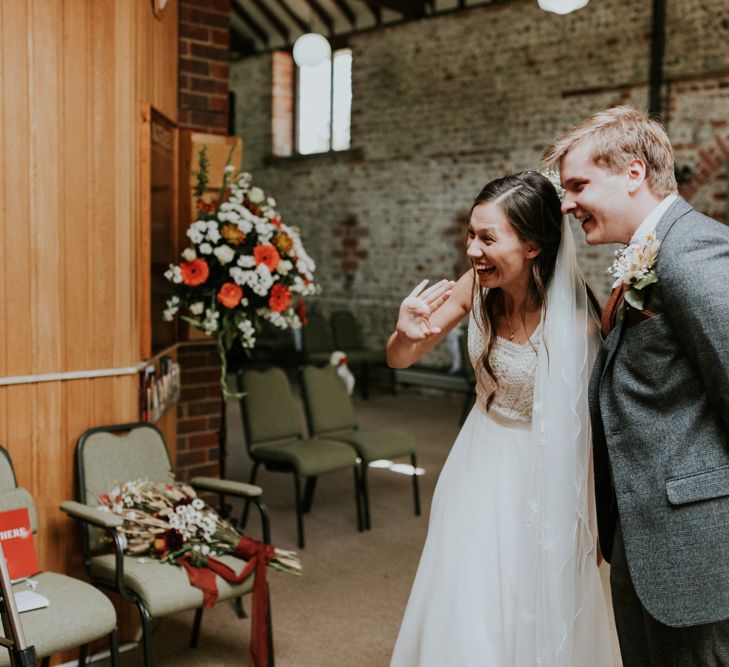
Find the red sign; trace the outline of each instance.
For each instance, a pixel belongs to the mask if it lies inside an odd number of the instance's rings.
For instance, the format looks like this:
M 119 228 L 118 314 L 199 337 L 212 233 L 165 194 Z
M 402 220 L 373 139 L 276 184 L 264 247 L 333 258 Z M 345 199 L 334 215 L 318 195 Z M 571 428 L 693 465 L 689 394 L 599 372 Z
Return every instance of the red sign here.
M 30 526 L 30 517 L 27 507 L 0 512 L 0 540 L 7 564 L 10 578 L 14 580 L 34 575 L 41 571 L 38 563 L 32 534 Z

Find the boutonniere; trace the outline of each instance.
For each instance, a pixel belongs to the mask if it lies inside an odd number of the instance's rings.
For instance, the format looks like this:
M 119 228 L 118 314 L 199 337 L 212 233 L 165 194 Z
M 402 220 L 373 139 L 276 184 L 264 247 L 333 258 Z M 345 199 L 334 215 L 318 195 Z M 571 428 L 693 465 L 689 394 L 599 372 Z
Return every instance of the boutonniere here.
M 653 234 L 649 234 L 643 243 L 637 243 L 631 244 L 616 252 L 616 257 L 608 271 L 616 280 L 613 284 L 613 289 L 622 285 L 624 290 L 624 296 L 629 305 L 638 310 L 644 310 L 644 289 L 658 281 L 654 267 L 658 257 L 660 242 Z

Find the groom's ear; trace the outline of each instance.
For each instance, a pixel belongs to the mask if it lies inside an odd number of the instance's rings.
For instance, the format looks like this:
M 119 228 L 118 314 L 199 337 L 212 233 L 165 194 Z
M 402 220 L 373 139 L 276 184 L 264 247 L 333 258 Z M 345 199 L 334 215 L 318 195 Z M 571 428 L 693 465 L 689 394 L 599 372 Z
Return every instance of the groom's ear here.
M 643 184 L 646 180 L 647 172 L 645 163 L 639 159 L 634 159 L 628 163 L 626 170 L 626 175 L 628 191 L 631 194 L 637 191 Z

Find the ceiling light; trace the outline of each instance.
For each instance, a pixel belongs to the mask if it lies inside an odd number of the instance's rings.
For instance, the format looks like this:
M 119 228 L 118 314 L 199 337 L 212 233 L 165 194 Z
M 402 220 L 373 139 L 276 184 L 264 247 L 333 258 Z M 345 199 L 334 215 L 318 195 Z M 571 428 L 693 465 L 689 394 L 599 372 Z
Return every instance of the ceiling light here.
M 589 0 L 538 0 L 539 7 L 544 10 L 563 15 L 579 9 L 588 4 Z
M 293 49 L 293 56 L 294 60 L 299 67 L 315 67 L 331 57 L 331 48 L 329 43 L 323 35 L 315 33 L 305 33 L 298 38 L 294 44 Z

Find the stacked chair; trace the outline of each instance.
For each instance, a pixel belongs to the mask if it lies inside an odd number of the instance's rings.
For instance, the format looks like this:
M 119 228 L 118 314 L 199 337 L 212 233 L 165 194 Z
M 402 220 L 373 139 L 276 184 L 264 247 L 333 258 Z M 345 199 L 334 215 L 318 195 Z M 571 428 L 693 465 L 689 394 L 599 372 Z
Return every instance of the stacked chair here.
M 164 438 L 159 430 L 152 425 L 144 422 L 91 429 L 82 435 L 76 449 L 80 502 L 64 502 L 60 508 L 83 522 L 85 560 L 90 579 L 99 586 L 119 593 L 123 599 L 136 605 L 140 614 L 143 636 L 144 664 L 148 667 L 152 666 L 151 619 L 191 609 L 196 609 L 190 643 L 191 648 L 198 644 L 203 609 L 203 592 L 190 584 L 183 568 L 142 557 L 124 555 L 122 537 L 115 529 L 121 522 L 120 518 L 95 509 L 99 496 L 120 483 L 140 479 L 147 479 L 156 483 L 166 483 L 173 480 L 172 468 Z M 256 504 L 260 512 L 264 542 L 270 543 L 270 531 L 266 509 L 260 498 L 262 489 L 243 483 L 199 476 L 189 483 L 199 491 L 240 497 Z M 252 592 L 254 576 L 239 584 L 231 584 L 220 577 L 216 578 L 220 601 L 234 599 L 237 603 L 242 595 Z M 236 572 L 241 571 L 246 562 L 229 555 L 218 558 Z M 273 646 L 269 619 L 268 654 L 273 665 Z M 243 608 L 236 604 L 240 617 Z M 73 609 L 81 607 L 74 600 Z
M 303 358 L 306 363 L 321 364 L 329 363 L 330 357 L 335 348 L 329 329 L 328 323 L 325 317 L 318 313 L 310 313 L 308 316 L 308 324 L 301 329 L 302 335 Z
M 245 394 L 240 403 L 247 451 L 253 462 L 249 482 L 254 485 L 260 465 L 264 465 L 267 470 L 287 473 L 293 475 L 299 548 L 304 548 L 303 514 L 310 511 L 318 477 L 325 474 L 352 468 L 354 475 L 354 490 L 358 531 L 363 531 L 359 466 L 359 459 L 356 451 L 347 443 L 318 437 L 305 438 L 302 431 L 299 415 L 286 374 L 279 368 L 274 367 L 263 371 L 247 370 L 239 372 L 239 389 Z M 248 505 L 246 501 L 240 525 L 246 526 Z M 302 481 L 306 485 L 302 494 Z
M 54 654 L 80 647 L 78 664 L 83 667 L 86 663 L 88 644 L 99 639 L 108 638 L 112 666 L 116 667 L 119 663 L 115 610 L 107 596 L 89 584 L 62 574 L 44 571 L 32 577 L 38 583 L 37 592 L 49 600 L 49 606 L 24 612 L 17 619 L 7 605 L 2 605 L 3 625 L 12 645 L 0 650 L 0 666 L 15 664 L 30 665 L 34 663 L 27 648 L 21 656 L 18 652 L 31 645 L 44 667 L 50 664 L 50 657 Z M 0 446 L 0 511 L 28 508 L 32 533 L 37 532 L 37 518 L 33 499 L 27 490 L 18 487 L 10 457 L 6 450 Z M 121 519 L 88 507 L 88 522 L 112 529 L 122 523 Z M 25 588 L 26 584 L 21 582 L 12 587 L 16 592 Z M 3 577 L 8 576 L 3 562 L 1 569 Z M 4 582 L 3 590 L 9 590 L 7 578 Z M 10 661 L 13 653 L 15 662 Z
M 347 357 L 348 365 L 359 379 L 362 397 L 367 400 L 369 393 L 369 382 L 371 378 L 373 368 L 385 366 L 385 350 L 372 350 L 365 347 L 362 342 L 361 327 L 351 311 L 341 310 L 333 313 L 331 317 L 331 325 L 335 349 L 343 351 Z
M 370 517 L 367 472 L 369 463 L 377 460 L 409 457 L 413 469 L 412 480 L 415 514 L 420 516 L 420 506 L 418 482 L 416 471 L 417 465 L 415 441 L 409 434 L 398 430 L 378 428 L 362 428 L 358 425 L 351 399 L 342 380 L 332 365 L 320 368 L 310 365 L 303 369 L 301 375 L 301 383 L 309 430 L 313 437 L 344 442 L 353 447 L 361 461 L 361 481 L 366 528 L 371 528 Z

